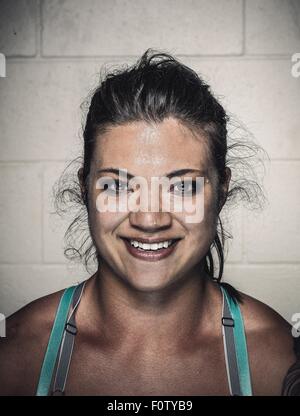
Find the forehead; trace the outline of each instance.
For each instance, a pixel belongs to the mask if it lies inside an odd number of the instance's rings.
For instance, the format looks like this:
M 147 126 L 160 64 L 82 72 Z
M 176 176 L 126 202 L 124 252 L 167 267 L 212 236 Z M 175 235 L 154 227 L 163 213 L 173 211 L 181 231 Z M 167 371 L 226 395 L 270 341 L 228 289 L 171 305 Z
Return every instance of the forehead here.
M 141 168 L 160 174 L 176 168 L 188 168 L 186 167 L 208 169 L 208 157 L 205 136 L 198 133 L 193 132 L 177 120 L 173 118 L 168 118 L 159 123 L 152 124 L 142 121 L 134 122 L 115 127 L 113 127 L 97 138 L 94 157 L 99 167 L 106 167 L 110 166 L 127 168 L 132 174 L 138 174 Z

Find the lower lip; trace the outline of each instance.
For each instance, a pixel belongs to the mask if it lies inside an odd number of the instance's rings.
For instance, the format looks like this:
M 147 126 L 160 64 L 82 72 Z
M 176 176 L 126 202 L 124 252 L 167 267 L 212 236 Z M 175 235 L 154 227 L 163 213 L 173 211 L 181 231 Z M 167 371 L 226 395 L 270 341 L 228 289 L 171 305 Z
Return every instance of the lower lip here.
M 131 255 L 137 258 L 148 261 L 157 261 L 167 257 L 174 252 L 175 248 L 176 248 L 179 241 L 180 240 L 178 240 L 170 246 L 167 248 L 163 248 L 156 251 L 142 251 L 142 250 L 131 245 L 131 244 L 128 240 L 124 239 L 123 240 L 128 251 Z

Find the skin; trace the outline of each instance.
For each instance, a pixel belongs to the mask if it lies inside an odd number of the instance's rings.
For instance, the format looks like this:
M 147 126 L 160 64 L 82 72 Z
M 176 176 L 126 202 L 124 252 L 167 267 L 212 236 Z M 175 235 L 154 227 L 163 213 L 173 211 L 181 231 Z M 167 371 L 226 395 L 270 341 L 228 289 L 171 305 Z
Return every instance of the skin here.
M 214 238 L 217 207 L 216 191 L 218 186 L 216 172 L 208 156 L 205 138 L 199 134 L 194 134 L 175 119 L 169 118 L 158 124 L 150 125 L 144 122 L 136 122 L 112 128 L 98 138 L 91 166 L 88 191 L 90 211 L 89 216 L 92 236 L 101 258 L 99 270 L 87 280 L 83 296 L 76 313 L 78 331 L 66 387 L 66 395 L 229 395 L 221 330 L 222 300 L 220 289 L 203 271 L 201 262 Z M 100 191 L 95 185 L 100 174 L 96 170 L 109 167 L 122 168 L 135 175 L 140 175 L 150 180 L 154 170 L 157 176 L 182 168 L 194 168 L 205 172 L 204 199 L 204 220 L 200 223 L 187 223 L 183 212 L 98 212 L 95 207 Z M 34 301 L 11 316 L 7 322 L 7 337 L 0 340 L 0 395 L 35 395 L 40 370 L 57 307 L 62 290 Z M 241 308 L 245 326 L 254 395 L 280 395 L 282 382 L 287 370 L 295 361 L 290 325 L 271 308 L 243 293 Z M 134 258 L 128 253 L 120 236 L 182 238 L 174 252 L 165 259 L 151 263 Z M 227 180 L 223 187 L 225 195 L 229 185 L 231 173 L 227 167 Z

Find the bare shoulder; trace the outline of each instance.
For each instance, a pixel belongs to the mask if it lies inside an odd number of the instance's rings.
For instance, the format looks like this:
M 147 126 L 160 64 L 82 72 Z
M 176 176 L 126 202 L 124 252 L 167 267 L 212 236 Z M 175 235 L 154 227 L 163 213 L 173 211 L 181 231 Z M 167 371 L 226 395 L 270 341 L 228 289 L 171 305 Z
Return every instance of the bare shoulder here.
M 280 395 L 284 378 L 289 368 L 296 360 L 296 356 L 294 350 L 294 341 L 291 330 L 291 326 L 282 316 L 269 306 L 262 302 L 254 298 L 243 293 L 241 293 L 243 301 L 240 306 L 243 316 L 246 334 L 250 368 L 253 386 L 253 395 Z
M 34 395 L 44 355 L 55 316 L 57 307 L 63 291 L 62 290 L 33 301 L 16 312 L 7 319 L 6 326 L 6 338 L 0 338 L 0 395 Z

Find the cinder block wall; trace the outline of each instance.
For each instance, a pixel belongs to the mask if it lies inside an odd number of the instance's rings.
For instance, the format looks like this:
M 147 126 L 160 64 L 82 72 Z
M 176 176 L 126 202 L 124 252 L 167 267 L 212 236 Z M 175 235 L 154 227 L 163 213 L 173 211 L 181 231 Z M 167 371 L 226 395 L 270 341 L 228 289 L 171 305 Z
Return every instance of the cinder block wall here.
M 0 135 L 1 141 L 0 164 L 0 312 L 8 315 L 34 299 L 67 286 L 88 276 L 82 267 L 69 264 L 63 256 L 63 232 L 67 224 L 52 216 L 51 187 L 68 161 L 80 154 L 80 137 L 82 113 L 79 107 L 91 88 L 96 85 L 97 75 L 103 63 L 114 64 L 132 62 L 149 47 L 162 49 L 170 52 L 202 74 L 222 101 L 227 109 L 246 125 L 270 156 L 270 162 L 266 164 L 265 186 L 269 203 L 263 212 L 255 214 L 240 207 L 233 211 L 230 222 L 233 236 L 225 269 L 225 280 L 231 282 L 239 289 L 269 304 L 290 321 L 293 313 L 300 312 L 300 222 L 299 218 L 300 200 L 299 184 L 300 180 L 300 79 L 291 75 L 291 55 L 300 51 L 300 0 L 146 0 L 132 1 L 110 0 L 0 0 L 0 52 L 7 56 L 7 77 L 0 79 Z

